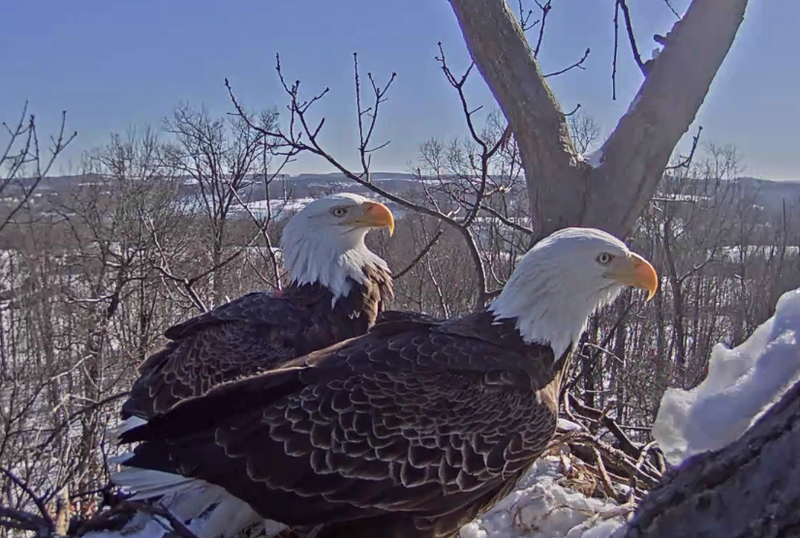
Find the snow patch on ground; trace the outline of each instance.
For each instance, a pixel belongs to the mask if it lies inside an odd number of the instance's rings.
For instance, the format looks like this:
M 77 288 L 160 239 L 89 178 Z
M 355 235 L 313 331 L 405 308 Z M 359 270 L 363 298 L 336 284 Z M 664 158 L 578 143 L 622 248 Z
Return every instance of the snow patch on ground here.
M 614 501 L 591 498 L 562 486 L 561 460 L 555 456 L 547 456 L 537 461 L 517 485 L 517 489 L 496 505 L 493 509 L 461 529 L 458 538 L 606 538 L 625 521 L 628 512 Z
M 760 326 L 743 344 L 731 350 L 719 343 L 713 350 L 706 379 L 692 390 L 670 389 L 664 395 L 653 429 L 653 434 L 670 464 L 676 465 L 694 454 L 722 448 L 735 441 L 775 402 L 800 378 L 800 288 L 784 294 L 778 301 L 774 316 Z

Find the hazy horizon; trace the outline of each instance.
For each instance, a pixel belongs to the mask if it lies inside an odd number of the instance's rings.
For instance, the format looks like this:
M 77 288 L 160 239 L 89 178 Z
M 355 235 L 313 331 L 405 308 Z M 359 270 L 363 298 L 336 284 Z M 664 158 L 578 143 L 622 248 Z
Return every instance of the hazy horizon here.
M 347 177 L 337 170 L 324 170 L 322 171 L 310 171 L 284 172 L 275 177 L 287 176 L 285 177 L 296 178 L 302 176 L 334 176 Z M 761 181 L 774 182 L 800 183 L 800 177 L 794 178 L 778 179 L 769 177 L 753 175 L 747 173 L 743 173 L 732 179 L 753 179 Z M 372 176 L 383 176 L 398 177 L 403 176 L 416 177 L 413 172 L 401 170 L 373 169 L 371 171 Z M 52 179 L 63 177 L 78 177 L 84 175 L 92 175 L 92 172 L 80 173 L 82 172 L 71 173 L 52 173 L 47 176 Z M 250 175 L 258 176 L 259 172 L 254 172 Z M 177 177 L 191 177 L 188 174 Z

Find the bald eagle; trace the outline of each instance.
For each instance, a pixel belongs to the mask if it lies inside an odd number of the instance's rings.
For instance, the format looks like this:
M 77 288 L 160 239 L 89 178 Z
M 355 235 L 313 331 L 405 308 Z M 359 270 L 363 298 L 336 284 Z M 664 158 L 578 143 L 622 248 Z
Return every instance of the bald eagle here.
M 318 538 L 413 538 L 455 537 L 459 528 L 503 498 L 546 447 L 556 429 L 559 387 L 570 351 L 582 333 L 590 313 L 613 300 L 626 285 L 646 289 L 650 299 L 657 290 L 658 278 L 653 267 L 612 235 L 590 228 L 567 228 L 544 239 L 523 256 L 498 298 L 482 311 L 452 320 L 407 317 L 376 324 L 367 334 L 293 360 L 278 369 L 218 387 L 201 397 L 179 404 L 169 412 L 123 434 L 123 442 L 142 442 L 123 465 L 169 473 L 220 486 L 264 517 L 294 527 L 319 527 Z
M 364 239 L 369 229 L 385 227 L 393 234 L 394 220 L 391 211 L 384 205 L 354 194 L 342 193 L 315 200 L 290 219 L 282 235 L 281 247 L 290 282 L 281 293 L 258 292 L 249 294 L 167 329 L 165 336 L 170 339 L 165 348 L 149 357 L 139 368 L 140 374 L 122 408 L 123 423 L 114 433 L 120 433 L 170 409 L 181 400 L 202 395 L 218 384 L 274 368 L 287 361 L 367 331 L 392 294 L 392 282 L 387 264 L 365 246 Z M 145 498 L 173 491 L 151 473 L 129 473 L 119 476 L 120 483 L 137 491 L 137 498 Z
M 387 263 L 367 248 L 363 240 L 370 228 L 388 227 L 393 234 L 394 220 L 391 211 L 384 205 L 354 194 L 343 193 L 321 198 L 309 204 L 289 221 L 282 235 L 281 246 L 290 281 L 288 287 L 280 293 L 259 292 L 251 293 L 170 328 L 164 334 L 170 341 L 165 348 L 149 357 L 139 368 L 140 375 L 122 408 L 124 416 L 147 418 L 167 410 L 183 399 L 201 395 L 219 383 L 273 368 L 286 361 L 345 339 L 365 333 L 374 322 L 385 300 L 392 294 L 392 283 Z

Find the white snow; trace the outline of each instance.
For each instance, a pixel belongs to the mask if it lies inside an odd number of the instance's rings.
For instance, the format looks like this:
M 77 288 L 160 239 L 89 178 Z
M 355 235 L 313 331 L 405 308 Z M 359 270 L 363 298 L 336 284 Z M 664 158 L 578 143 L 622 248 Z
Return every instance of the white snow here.
M 258 218 L 266 218 L 269 214 L 276 221 L 290 217 L 305 207 L 308 203 L 312 202 L 314 198 L 305 197 L 301 198 L 291 199 L 286 201 L 282 200 L 261 200 L 250 202 L 246 204 L 249 210 Z M 246 213 L 244 209 L 239 206 L 233 206 L 232 211 L 236 213 Z
M 691 194 L 677 193 L 665 193 L 657 196 L 657 199 L 663 201 L 688 202 L 699 202 L 712 200 L 710 196 L 695 195 Z
M 585 429 L 579 424 L 569 420 L 561 418 L 559 418 L 557 423 L 557 427 L 558 431 L 563 432 L 573 431 Z
M 496 505 L 493 509 L 460 529 L 459 538 L 608 538 L 615 529 L 621 526 L 630 510 L 626 507 L 620 507 L 615 501 L 590 498 L 563 485 L 565 479 L 562 460 L 559 456 L 550 455 L 539 459 L 517 485 L 517 489 Z
M 158 516 L 152 516 L 143 512 L 139 512 L 120 530 L 107 530 L 93 531 L 83 534 L 84 538 L 167 538 L 167 536 L 175 536 L 170 523 L 165 518 Z M 242 533 L 243 538 L 253 536 L 274 536 L 285 527 L 276 525 L 271 522 L 261 522 Z M 208 522 L 206 517 L 200 517 L 185 525 L 196 536 L 208 535 L 206 527 Z M 217 530 L 222 533 L 223 528 Z
M 773 403 L 800 378 L 800 288 L 784 294 L 778 301 L 774 316 L 759 327 L 743 344 L 731 350 L 719 343 L 713 350 L 706 379 L 692 390 L 670 389 L 664 395 L 653 429 L 653 434 L 670 464 L 676 465 L 692 455 L 706 451 L 719 449 L 738 439 L 763 413 Z
M 459 538 L 609 538 L 614 530 L 622 525 L 632 510 L 632 506 L 620 506 L 615 501 L 587 497 L 581 493 L 570 489 L 566 483 L 565 465 L 572 466 L 569 457 L 558 449 L 537 461 L 517 484 L 517 489 L 481 517 L 460 529 Z M 120 531 L 99 531 L 88 533 L 85 538 L 165 538 L 170 525 L 160 518 L 139 514 Z M 217 527 L 219 517 L 214 517 L 215 510 L 210 510 L 188 522 L 187 527 L 199 536 L 207 536 L 216 534 L 207 527 Z M 263 520 L 236 536 L 243 538 L 261 538 L 275 535 L 283 526 Z M 568 421 L 560 421 L 559 430 L 568 430 L 581 427 Z
M 604 157 L 603 149 L 601 147 L 597 149 L 584 154 L 580 155 L 581 159 L 592 167 L 597 168 L 601 165 Z
M 780 247 L 767 245 L 746 245 L 742 246 L 724 246 L 717 249 L 718 255 L 723 259 L 733 262 L 739 262 L 742 257 L 746 258 L 751 257 L 759 257 L 763 259 L 768 259 L 772 256 L 779 257 L 781 253 Z M 791 245 L 787 245 L 784 252 L 787 257 L 796 256 L 800 254 L 800 247 Z

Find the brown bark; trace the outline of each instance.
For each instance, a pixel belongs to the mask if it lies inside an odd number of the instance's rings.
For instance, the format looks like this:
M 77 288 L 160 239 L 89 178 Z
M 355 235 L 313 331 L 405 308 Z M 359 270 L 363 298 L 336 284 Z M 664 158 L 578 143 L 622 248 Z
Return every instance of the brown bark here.
M 800 385 L 799 381 L 741 438 L 724 449 L 697 455 L 686 462 L 662 481 L 641 504 L 625 530 L 615 536 L 622 538 L 652 538 L 688 536 L 723 537 L 781 537 L 800 536 Z
M 664 49 L 653 63 L 632 105 L 602 147 L 603 160 L 596 169 L 580 159 L 570 137 L 565 116 L 541 71 L 515 17 L 504 0 L 450 0 L 472 57 L 501 107 L 515 135 L 526 172 L 536 240 L 562 227 L 573 225 L 594 226 L 623 237 L 629 232 L 656 187 L 677 143 L 692 123 L 713 79 L 732 44 L 743 17 L 747 0 L 694 0 L 682 20 L 669 34 Z

